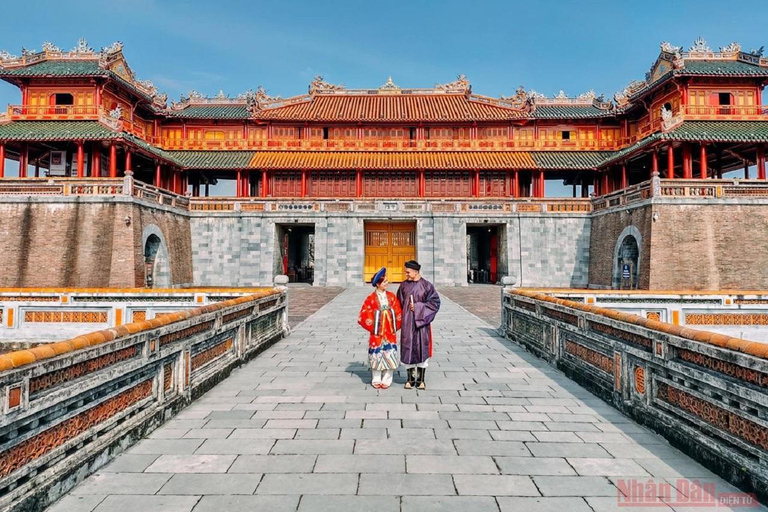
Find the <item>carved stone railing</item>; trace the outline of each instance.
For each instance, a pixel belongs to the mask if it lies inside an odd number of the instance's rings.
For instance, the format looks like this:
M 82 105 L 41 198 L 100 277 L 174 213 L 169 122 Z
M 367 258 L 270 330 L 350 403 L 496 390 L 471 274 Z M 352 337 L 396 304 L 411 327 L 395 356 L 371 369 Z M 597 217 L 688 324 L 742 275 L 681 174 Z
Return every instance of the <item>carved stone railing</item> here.
M 71 196 L 109 196 L 122 195 L 124 191 L 124 180 L 120 178 L 60 178 L 49 177 L 45 178 L 3 178 L 0 182 L 0 196 L 11 195 Z
M 284 290 L 266 289 L 251 295 L 96 332 L 60 342 L 0 355 L 0 486 L 0 510 L 41 510 L 129 446 L 144 436 L 229 374 L 232 369 L 255 355 L 287 332 L 287 297 Z
M 764 501 L 768 496 L 768 344 L 743 340 L 716 333 L 695 330 L 612 310 L 555 298 L 543 293 L 515 289 L 502 296 L 503 324 L 506 336 L 563 371 L 570 377 L 638 422 L 651 428 L 710 469 Z
M 222 197 L 212 198 L 190 197 L 189 211 L 220 212 L 258 212 L 279 214 L 307 212 L 347 213 L 354 212 L 449 213 L 469 214 L 476 213 L 500 214 L 521 213 L 570 213 L 585 214 L 593 211 L 589 198 L 517 198 L 429 200 L 423 198 L 403 199 L 393 198 L 361 199 L 357 198 L 343 199 L 318 199 L 312 198 L 296 199 L 232 198 Z
M 138 181 L 133 180 L 131 192 L 133 196 L 142 199 L 159 204 L 185 209 L 189 209 L 190 201 L 188 197 L 173 193 L 161 188 Z
M 93 106 L 63 105 L 8 105 L 7 116 L 10 120 L 94 120 L 99 119 L 99 107 Z
M 658 179 L 658 190 L 655 190 L 653 179 L 592 199 L 593 209 L 597 211 L 618 206 L 623 206 L 643 201 L 653 197 L 710 199 L 754 197 L 768 197 L 768 181 L 764 180 L 728 179 Z

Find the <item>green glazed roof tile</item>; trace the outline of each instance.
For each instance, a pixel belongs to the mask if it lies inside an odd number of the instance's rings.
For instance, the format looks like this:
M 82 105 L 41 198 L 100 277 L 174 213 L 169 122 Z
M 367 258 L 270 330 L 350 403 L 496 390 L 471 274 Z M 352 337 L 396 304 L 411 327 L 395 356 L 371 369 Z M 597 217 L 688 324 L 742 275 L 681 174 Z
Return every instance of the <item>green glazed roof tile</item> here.
M 544 152 L 540 151 L 530 153 L 539 168 L 544 169 L 592 169 L 597 167 L 608 157 L 614 154 L 614 152 L 596 151 L 585 152 L 571 151 L 558 151 Z
M 4 68 L 0 67 L 0 77 L 19 77 L 42 76 L 106 76 L 110 71 L 100 68 L 98 60 L 49 60 L 23 67 L 11 68 Z
M 537 105 L 532 115 L 533 118 L 544 119 L 583 118 L 595 118 L 600 117 L 613 116 L 617 113 L 616 110 L 604 110 L 591 105 Z
M 166 151 L 165 153 L 175 161 L 185 168 L 200 169 L 227 169 L 248 168 L 255 151 Z
M 212 104 L 210 105 L 192 105 L 180 110 L 171 110 L 167 111 L 168 117 L 175 118 L 206 119 L 239 119 L 243 120 L 251 118 L 246 104 Z
M 96 121 L 19 121 L 0 126 L 0 140 L 50 141 L 65 140 L 100 140 L 121 138 L 121 134 L 113 131 Z

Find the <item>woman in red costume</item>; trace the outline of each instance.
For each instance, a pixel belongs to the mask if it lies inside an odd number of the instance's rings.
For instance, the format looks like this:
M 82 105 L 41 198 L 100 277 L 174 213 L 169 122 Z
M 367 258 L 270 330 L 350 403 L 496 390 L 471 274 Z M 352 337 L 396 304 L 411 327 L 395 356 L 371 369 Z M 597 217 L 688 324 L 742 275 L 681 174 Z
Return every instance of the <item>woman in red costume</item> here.
M 373 277 L 372 284 L 375 288 L 374 292 L 365 299 L 357 322 L 370 333 L 368 357 L 372 373 L 372 384 L 375 389 L 386 389 L 391 385 L 395 370 L 400 366 L 400 359 L 397 346 L 396 331 L 400 329 L 402 318 L 401 306 L 396 296 L 386 290 L 389 283 L 386 274 L 386 268 L 382 268 Z

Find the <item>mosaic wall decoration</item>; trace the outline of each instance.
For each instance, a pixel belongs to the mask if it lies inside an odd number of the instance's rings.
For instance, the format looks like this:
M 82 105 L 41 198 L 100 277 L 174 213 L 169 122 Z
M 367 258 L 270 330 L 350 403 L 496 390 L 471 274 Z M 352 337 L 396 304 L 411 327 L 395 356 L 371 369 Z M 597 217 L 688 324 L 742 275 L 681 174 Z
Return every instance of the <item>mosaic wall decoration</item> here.
M 107 367 L 139 356 L 141 348 L 138 344 L 129 347 L 102 355 L 101 356 L 68 366 L 30 379 L 29 386 L 29 393 L 34 396 L 35 394 L 63 383 L 69 381 L 97 372 Z
M 193 372 L 229 351 L 231 349 L 233 342 L 232 338 L 228 338 L 222 342 L 215 345 L 193 356 L 191 362 L 191 368 Z
M 140 383 L 108 400 L 69 419 L 5 451 L 0 454 L 0 479 L 41 457 L 82 433 L 132 406 L 138 402 L 152 395 L 152 380 L 146 380 Z
M 687 313 L 685 316 L 685 324 L 690 325 L 768 325 L 768 313 Z
M 24 311 L 24 321 L 30 323 L 107 323 L 108 319 L 108 312 L 104 311 L 53 311 Z
M 253 307 L 248 307 L 248 308 L 225 315 L 223 317 L 222 324 L 226 324 L 236 320 L 247 316 L 253 313 Z
M 132 314 L 132 322 L 146 321 L 146 313 L 148 313 L 144 310 L 134 310 Z
M 160 345 L 161 347 L 165 345 L 179 340 L 184 339 L 199 333 L 211 329 L 215 321 L 211 320 L 212 321 L 203 322 L 193 326 L 160 336 Z
M 570 324 L 578 327 L 578 316 L 574 315 L 548 308 L 542 308 L 542 312 L 545 316 Z
M 657 387 L 657 398 L 662 400 L 691 414 L 711 425 L 729 433 L 755 446 L 768 450 L 768 428 L 733 413 L 725 409 L 664 383 L 659 383 Z
M 581 360 L 599 370 L 608 374 L 614 375 L 614 359 L 610 357 L 571 340 L 566 340 L 565 348 L 565 352 Z
M 647 311 L 645 315 L 646 319 L 657 321 L 661 321 L 661 312 L 655 311 Z
M 647 350 L 651 350 L 652 346 L 652 340 L 649 338 L 644 336 L 619 329 L 605 324 L 594 322 L 589 322 L 589 328 L 593 331 L 620 339 L 631 344 L 641 347 Z
M 768 374 L 741 366 L 734 363 L 715 358 L 696 352 L 684 349 L 677 349 L 677 355 L 680 360 L 730 376 L 763 388 L 768 387 Z
M 173 365 L 170 363 L 164 366 L 163 376 L 164 380 L 163 388 L 166 393 L 172 389 L 173 381 Z
M 635 389 L 637 393 L 643 395 L 645 392 L 645 372 L 644 368 L 640 366 L 636 366 L 634 372 Z

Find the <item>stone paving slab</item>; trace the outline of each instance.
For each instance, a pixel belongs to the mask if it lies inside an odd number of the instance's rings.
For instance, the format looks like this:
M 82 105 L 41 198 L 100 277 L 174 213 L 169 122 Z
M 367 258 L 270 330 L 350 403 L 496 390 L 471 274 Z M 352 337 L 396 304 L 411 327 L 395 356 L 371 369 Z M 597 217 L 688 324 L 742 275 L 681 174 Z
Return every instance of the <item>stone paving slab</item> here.
M 331 301 L 295 328 L 290 336 L 268 349 L 82 484 L 49 509 L 54 512 L 100 512 L 129 510 L 173 512 L 210 512 L 258 510 L 303 512 L 338 511 L 414 512 L 445 511 L 560 511 L 578 512 L 619 510 L 617 497 L 625 482 L 650 480 L 683 488 L 680 479 L 702 478 L 714 483 L 718 492 L 733 492 L 733 488 L 650 431 L 634 423 L 538 359 L 497 335 L 487 323 L 466 310 L 490 311 L 488 300 L 498 301 L 499 288 L 487 286 L 462 299 L 467 310 L 445 297 L 434 327 L 435 353 L 427 371 L 427 391 L 404 390 L 405 370 L 396 372 L 394 386 L 387 390 L 372 389 L 366 364 L 367 338 L 355 321 L 368 287 L 317 293 L 305 315 L 326 299 Z M 659 502 L 647 510 L 684 510 L 680 506 Z M 296 304 L 305 288 L 290 288 L 291 301 Z M 461 298 L 461 288 L 449 294 Z

